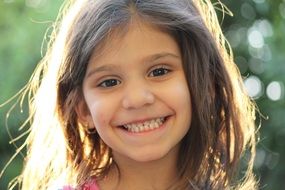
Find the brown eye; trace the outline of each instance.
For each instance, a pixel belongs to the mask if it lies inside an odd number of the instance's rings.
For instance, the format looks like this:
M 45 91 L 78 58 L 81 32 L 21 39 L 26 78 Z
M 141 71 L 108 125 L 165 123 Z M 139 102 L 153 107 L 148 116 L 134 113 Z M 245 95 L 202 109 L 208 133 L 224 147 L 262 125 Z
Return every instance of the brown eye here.
M 105 80 L 98 85 L 98 87 L 108 88 L 111 87 L 115 86 L 121 83 L 119 80 L 115 79 L 109 79 Z
M 151 77 L 155 77 L 162 76 L 170 72 L 170 70 L 163 67 L 159 67 L 161 68 L 156 68 L 151 71 L 149 75 Z

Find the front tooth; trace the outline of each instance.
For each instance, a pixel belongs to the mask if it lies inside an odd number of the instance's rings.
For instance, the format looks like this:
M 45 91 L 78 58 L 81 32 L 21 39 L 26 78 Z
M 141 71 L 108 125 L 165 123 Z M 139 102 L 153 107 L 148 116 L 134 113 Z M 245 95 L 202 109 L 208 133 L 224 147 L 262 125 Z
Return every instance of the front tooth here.
M 160 126 L 161 122 L 160 118 L 159 118 L 155 120 L 157 121 L 154 123 L 158 123 Z
M 159 125 L 156 121 L 155 126 L 155 128 L 159 128 Z
M 143 123 L 143 126 L 148 126 L 150 123 L 150 121 L 147 121 Z
M 132 124 L 127 124 L 123 126 L 128 129 L 128 131 L 134 132 L 135 133 L 151 130 L 158 128 L 159 128 L 159 127 L 165 120 L 165 118 L 163 117 L 155 119 L 154 119 L 147 121 L 146 121 L 142 123 Z
M 154 127 L 155 122 L 156 121 L 152 120 L 149 126 L 149 127 L 151 130 L 155 128 Z
M 146 131 L 150 130 L 150 129 L 149 125 L 148 125 L 144 127 Z
M 139 129 L 140 132 L 144 131 L 144 126 L 140 126 Z
M 136 133 L 140 132 L 139 131 L 139 127 L 136 127 L 135 130 Z

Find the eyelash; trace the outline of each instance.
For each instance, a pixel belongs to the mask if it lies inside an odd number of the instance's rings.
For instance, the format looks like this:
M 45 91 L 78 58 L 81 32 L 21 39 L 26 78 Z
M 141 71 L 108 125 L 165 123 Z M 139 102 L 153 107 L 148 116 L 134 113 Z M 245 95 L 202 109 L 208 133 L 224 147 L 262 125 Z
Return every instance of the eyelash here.
M 148 75 L 150 77 L 161 77 L 168 74 L 168 73 L 172 71 L 171 70 L 164 67 L 166 66 L 158 66 L 153 69 L 152 69 Z M 108 79 L 104 80 L 97 85 L 97 87 L 108 88 L 110 88 L 118 85 L 121 84 L 121 81 L 117 79 L 113 78 Z
M 166 68 L 164 67 L 166 66 L 161 65 L 163 66 L 158 66 L 151 70 L 151 71 L 148 76 L 153 77 L 158 77 L 161 76 L 168 74 L 170 71 L 171 73 L 171 70 Z M 154 74 L 154 72 L 158 72 L 160 73 L 156 73 L 156 76 Z M 163 70 L 163 73 L 160 72 L 162 72 Z
M 121 83 L 122 82 L 117 79 L 111 78 L 109 79 L 107 79 L 101 82 L 96 86 L 104 88 L 109 88 L 117 85 Z M 109 86 L 108 84 L 109 82 Z

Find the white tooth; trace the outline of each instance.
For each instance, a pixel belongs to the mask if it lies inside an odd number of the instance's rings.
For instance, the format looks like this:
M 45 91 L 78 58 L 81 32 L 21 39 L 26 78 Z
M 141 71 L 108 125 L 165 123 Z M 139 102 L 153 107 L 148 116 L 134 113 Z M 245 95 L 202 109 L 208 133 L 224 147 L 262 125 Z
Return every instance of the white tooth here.
M 139 129 L 140 132 L 144 131 L 144 126 L 140 126 Z
M 149 126 L 149 127 L 151 130 L 154 129 L 154 123 L 156 122 L 151 122 Z
M 139 133 L 141 129 L 141 126 L 138 126 L 136 127 L 138 131 Z
M 151 121 L 147 121 L 143 123 L 144 126 L 148 126 L 150 122 Z
M 127 124 L 123 126 L 128 129 L 128 131 L 134 132 L 135 133 L 151 130 L 158 128 L 159 128 L 159 127 L 165 120 L 164 116 L 159 118 L 154 119 L 147 121 L 146 121 L 142 123 L 132 124 Z
M 148 125 L 144 127 L 147 132 L 150 128 L 150 126 Z
M 144 129 L 144 131 L 148 131 L 149 130 L 149 126 L 145 126 Z
M 159 128 L 159 124 L 157 123 L 156 122 L 154 126 L 156 127 L 154 128 Z
M 157 118 L 155 122 L 157 124 L 159 121 Z

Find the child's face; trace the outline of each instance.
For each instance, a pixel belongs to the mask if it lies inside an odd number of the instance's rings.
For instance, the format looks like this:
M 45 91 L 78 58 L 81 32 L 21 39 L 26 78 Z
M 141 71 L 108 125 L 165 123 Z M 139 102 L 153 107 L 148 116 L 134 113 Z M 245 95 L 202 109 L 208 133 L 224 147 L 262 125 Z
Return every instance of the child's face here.
M 106 43 L 99 57 L 93 55 L 88 66 L 83 85 L 83 93 L 89 112 L 81 111 L 81 117 L 90 124 L 94 125 L 101 138 L 113 151 L 114 158 L 125 158 L 141 162 L 157 160 L 167 155 L 176 154 L 181 140 L 189 129 L 191 120 L 191 105 L 190 96 L 183 70 L 180 51 L 177 43 L 171 36 L 155 28 L 145 24 L 139 23 L 131 24 L 128 32 L 122 37 L 113 37 Z

